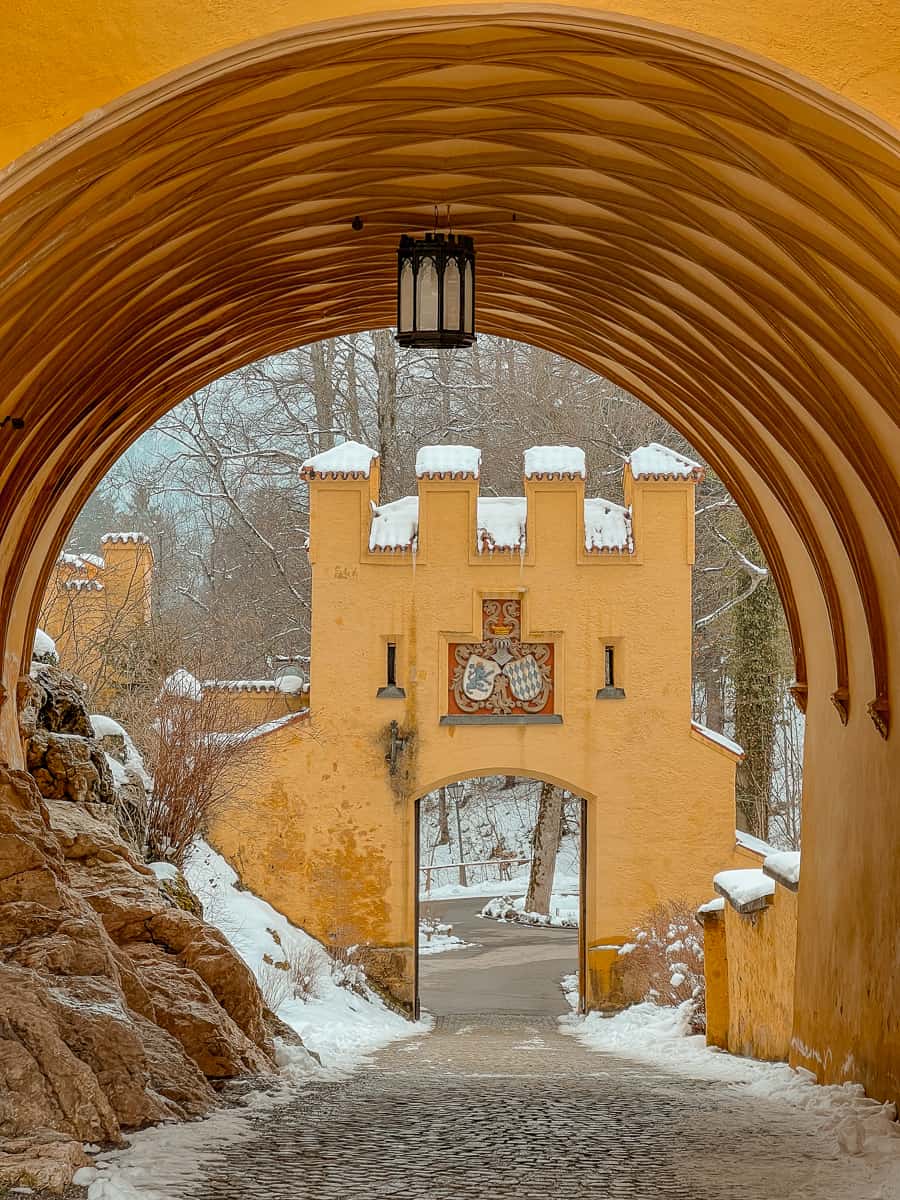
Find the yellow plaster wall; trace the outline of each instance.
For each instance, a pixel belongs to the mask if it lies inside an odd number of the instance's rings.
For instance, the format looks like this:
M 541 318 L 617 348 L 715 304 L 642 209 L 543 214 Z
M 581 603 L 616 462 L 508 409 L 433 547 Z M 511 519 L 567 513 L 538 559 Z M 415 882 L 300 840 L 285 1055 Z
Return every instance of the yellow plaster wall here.
M 726 902 L 724 917 L 728 985 L 727 1006 L 728 1021 L 727 1048 L 730 1052 L 764 1060 L 787 1061 L 790 1055 L 793 1029 L 798 895 L 778 884 L 771 904 L 757 912 L 742 915 Z M 711 962 L 711 974 L 721 967 L 721 956 L 714 944 Z M 718 996 L 718 1005 L 714 1004 L 716 1033 L 720 1032 L 721 1000 Z
M 314 22 L 330 22 L 369 14 L 408 10 L 410 6 L 377 0 L 231 0 L 190 5 L 174 0 L 72 0 L 62 6 L 39 0 L 23 0 L 5 12 L 0 31 L 0 52 L 4 66 L 4 101 L 0 129 L 0 163 L 10 161 L 58 131 L 131 90 L 207 56 L 224 52 L 245 42 Z M 864 0 L 755 0 L 740 5 L 713 0 L 618 0 L 616 13 L 667 25 L 738 46 L 779 63 L 842 94 L 889 121 L 897 123 L 900 106 L 900 7 Z M 555 5 L 557 10 L 605 12 L 606 5 L 583 0 L 577 5 Z M 416 10 L 447 7 L 428 0 L 419 0 Z M 480 5 L 466 5 L 475 23 Z
M 705 913 L 702 918 L 706 1007 L 706 1044 L 728 1050 L 729 1024 L 730 1020 L 729 1003 L 728 950 L 727 945 L 724 910 Z
M 415 937 L 415 799 L 453 779 L 500 773 L 549 779 L 588 799 L 585 939 L 590 963 L 591 948 L 624 942 L 639 915 L 658 901 L 680 895 L 697 904 L 707 897 L 710 876 L 734 849 L 734 755 L 693 731 L 690 723 L 693 482 L 637 481 L 629 487 L 635 511 L 635 554 L 586 555 L 583 546 L 583 481 L 525 481 L 529 515 L 526 553 L 477 554 L 475 524 L 478 484 L 471 480 L 421 480 L 418 552 L 370 554 L 367 548 L 373 480 L 327 478 L 310 481 L 313 592 L 311 717 L 308 726 L 292 725 L 267 737 L 268 762 L 215 840 L 250 887 L 323 940 L 368 944 L 388 958 L 384 979 L 401 1000 L 410 1001 Z M 447 641 L 481 641 L 481 599 L 520 596 L 524 639 L 555 642 L 557 725 L 441 725 L 447 706 Z M 624 700 L 596 700 L 603 683 L 603 646 L 611 638 L 617 641 L 617 681 L 627 693 Z M 397 644 L 397 675 L 406 699 L 379 699 L 388 640 Z M 397 776 L 390 776 L 385 760 L 392 720 L 410 742 Z

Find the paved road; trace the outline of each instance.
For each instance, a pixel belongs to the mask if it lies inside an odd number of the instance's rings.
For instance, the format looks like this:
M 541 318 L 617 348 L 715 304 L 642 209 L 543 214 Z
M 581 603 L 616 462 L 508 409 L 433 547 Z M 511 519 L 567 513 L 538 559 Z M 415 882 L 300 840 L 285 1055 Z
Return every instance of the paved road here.
M 420 957 L 420 997 L 423 1009 L 436 1015 L 476 1011 L 560 1014 L 568 1009 L 560 987 L 560 977 L 578 970 L 578 931 L 573 929 L 533 928 L 477 918 L 477 913 L 486 899 L 432 901 L 422 909 L 452 925 L 454 934 L 473 945 L 471 949 L 450 951 Z
M 611 1054 L 592 1053 L 559 1032 L 556 1018 L 547 1014 L 469 1013 L 440 1017 L 432 1034 L 392 1045 L 347 1081 L 310 1085 L 288 1106 L 258 1120 L 257 1137 L 219 1153 L 204 1182 L 184 1194 L 195 1200 L 244 1200 L 257 1196 L 284 1200 L 594 1200 L 864 1200 L 860 1161 L 834 1158 L 834 1140 L 819 1134 L 807 1114 L 754 1100 L 722 1084 L 697 1080 Z

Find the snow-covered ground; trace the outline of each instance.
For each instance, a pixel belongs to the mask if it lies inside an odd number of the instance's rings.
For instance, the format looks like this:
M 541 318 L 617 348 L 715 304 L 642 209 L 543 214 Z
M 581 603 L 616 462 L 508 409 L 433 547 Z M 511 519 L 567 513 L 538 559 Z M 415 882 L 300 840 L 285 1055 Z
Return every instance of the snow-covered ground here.
M 468 948 L 471 944 L 452 933 L 452 927 L 428 920 L 424 920 L 419 922 L 419 936 L 418 947 L 420 955 L 432 955 L 452 950 Z
M 748 1097 L 798 1108 L 814 1118 L 822 1132 L 834 1135 L 836 1150 L 863 1158 L 871 1190 L 866 1195 L 881 1200 L 900 1200 L 900 1131 L 894 1105 L 869 1099 L 860 1084 L 818 1085 L 810 1072 L 780 1063 L 770 1063 L 734 1056 L 706 1046 L 703 1035 L 689 1035 L 689 1002 L 673 1008 L 643 1003 L 606 1018 L 595 1012 L 584 1017 L 571 1013 L 560 1018 L 561 1029 L 592 1050 L 613 1052 L 697 1078 L 732 1084 Z M 572 1006 L 577 998 L 577 977 L 568 975 L 562 983 Z
M 512 897 L 507 892 L 502 896 L 491 899 L 483 907 L 478 915 L 483 918 L 488 918 L 503 922 L 514 922 L 518 924 L 564 928 L 577 928 L 579 921 L 579 894 L 554 893 L 550 896 L 549 915 L 525 911 L 525 896 Z
M 244 1098 L 241 1107 L 219 1110 L 199 1122 L 154 1127 L 129 1136 L 130 1147 L 99 1155 L 96 1167 L 77 1172 L 76 1182 L 88 1186 L 88 1200 L 171 1200 L 171 1195 L 204 1178 L 204 1164 L 215 1160 L 221 1148 L 255 1136 L 250 1117 L 288 1102 L 309 1079 L 339 1078 L 364 1063 L 373 1052 L 392 1041 L 427 1032 L 431 1021 L 410 1022 L 390 1009 L 367 986 L 355 967 L 334 963 L 322 946 L 263 900 L 233 886 L 237 876 L 221 856 L 202 842 L 189 859 L 184 875 L 204 905 L 205 918 L 221 930 L 255 973 L 270 1007 L 301 1036 L 306 1047 L 321 1056 L 321 1067 L 300 1049 L 276 1041 L 277 1060 L 281 1071 Z M 287 962 L 289 971 L 274 966 Z

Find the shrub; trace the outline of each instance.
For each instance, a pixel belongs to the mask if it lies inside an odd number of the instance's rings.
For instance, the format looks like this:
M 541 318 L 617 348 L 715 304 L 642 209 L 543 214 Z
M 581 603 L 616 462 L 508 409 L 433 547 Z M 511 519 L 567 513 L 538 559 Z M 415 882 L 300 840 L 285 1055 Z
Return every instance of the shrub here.
M 687 1000 L 692 1004 L 691 1028 L 695 1032 L 705 1031 L 705 982 L 703 968 L 702 930 L 697 923 L 694 907 L 681 898 L 656 905 L 648 911 L 633 930 L 634 940 L 620 949 L 617 967 L 619 983 L 624 1000 L 629 1004 L 649 1000 L 661 1005 L 677 1006 Z

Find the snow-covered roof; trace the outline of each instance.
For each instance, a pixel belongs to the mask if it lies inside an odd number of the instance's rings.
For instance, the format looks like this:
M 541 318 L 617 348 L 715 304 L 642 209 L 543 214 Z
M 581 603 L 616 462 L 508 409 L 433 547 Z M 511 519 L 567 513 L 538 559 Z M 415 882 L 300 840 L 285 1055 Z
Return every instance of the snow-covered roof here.
M 703 478 L 705 468 L 692 460 L 658 443 L 651 443 L 634 450 L 628 458 L 634 479 L 644 478 L 663 479 L 683 479 L 692 478 L 699 480 Z
M 769 877 L 759 868 L 725 870 L 714 875 L 713 884 L 716 891 L 728 900 L 737 911 L 745 913 L 761 910 L 767 906 L 769 897 L 775 893 L 775 881 Z
M 744 756 L 744 750 L 740 745 L 722 733 L 713 730 L 693 720 L 691 724 L 694 731 L 721 748 L 725 749 L 741 760 Z
M 184 668 L 179 668 L 173 673 L 167 677 L 162 686 L 161 693 L 179 698 L 200 701 L 203 696 L 203 690 L 199 680 Z
M 428 445 L 420 448 L 417 454 L 415 468 L 417 478 L 449 477 L 454 478 L 478 478 L 480 474 L 481 460 L 481 449 L 466 445 Z
M 418 529 L 418 497 L 407 496 L 379 506 L 372 505 L 372 518 L 370 527 L 369 546 L 370 551 L 416 550 Z
M 99 591 L 104 590 L 104 586 L 101 581 L 84 577 L 65 580 L 63 582 L 63 587 L 70 590 L 79 591 Z
M 571 478 L 578 477 L 584 479 L 586 475 L 585 453 L 580 447 L 560 446 L 534 446 L 524 451 L 524 474 L 526 478 Z
M 631 515 L 630 509 L 601 498 L 585 499 L 584 505 L 585 519 L 585 550 L 590 551 L 633 551 L 633 543 Z
M 525 551 L 527 504 L 525 497 L 478 497 L 476 545 L 478 553 L 500 551 Z
M 772 854 L 776 853 L 776 849 L 767 842 L 748 833 L 742 830 L 735 830 L 735 837 L 738 845 L 759 855 L 764 858 Z
M 800 864 L 801 856 L 799 851 L 779 851 L 766 857 L 763 863 L 763 868 L 764 873 L 792 891 L 798 890 L 800 878 Z
M 111 532 L 103 535 L 100 540 L 101 544 L 117 543 L 150 544 L 150 539 L 146 534 L 139 532 L 132 531 L 130 532 Z M 81 556 L 87 559 L 88 556 Z
M 242 680 L 231 680 L 210 679 L 202 681 L 202 689 L 222 690 L 233 692 L 269 692 L 273 693 L 278 690 L 276 681 L 272 679 Z
M 61 552 L 57 560 L 59 564 L 72 567 L 79 570 L 83 569 L 85 565 L 85 561 L 84 557 L 68 552 Z
M 307 459 L 301 465 L 301 479 L 331 477 L 356 477 L 369 478 L 372 461 L 378 458 L 378 452 L 356 441 L 346 441 Z

